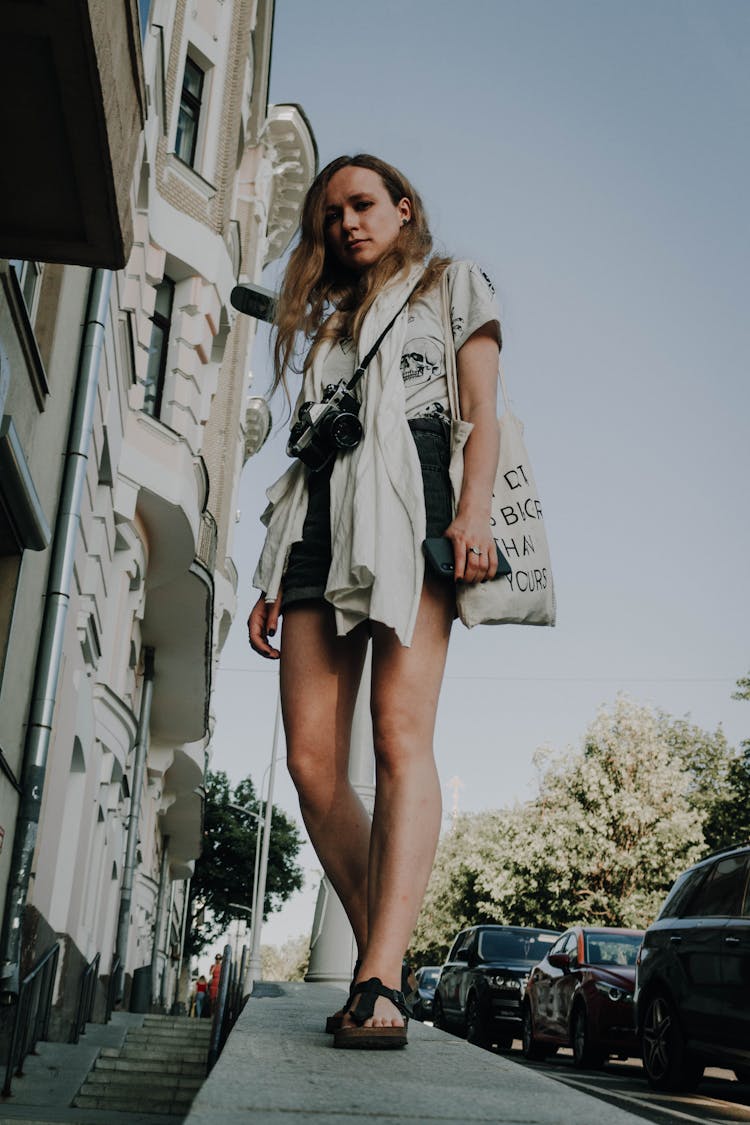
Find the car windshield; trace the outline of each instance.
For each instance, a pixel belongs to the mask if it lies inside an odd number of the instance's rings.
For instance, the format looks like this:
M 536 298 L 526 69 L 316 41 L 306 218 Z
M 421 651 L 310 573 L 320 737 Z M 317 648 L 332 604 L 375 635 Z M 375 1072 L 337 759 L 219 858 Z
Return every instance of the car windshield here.
M 625 934 L 609 935 L 602 933 L 585 933 L 585 959 L 590 964 L 612 965 L 619 966 L 635 966 L 637 955 L 642 942 L 642 935 L 638 934 L 629 935 Z
M 420 976 L 419 981 L 419 986 L 425 988 L 435 986 L 439 977 L 440 972 L 440 968 L 432 968 L 423 971 Z
M 516 931 L 496 931 L 488 930 L 481 933 L 479 939 L 479 957 L 485 961 L 508 960 L 527 961 L 534 964 L 542 960 L 559 935 L 536 930 Z

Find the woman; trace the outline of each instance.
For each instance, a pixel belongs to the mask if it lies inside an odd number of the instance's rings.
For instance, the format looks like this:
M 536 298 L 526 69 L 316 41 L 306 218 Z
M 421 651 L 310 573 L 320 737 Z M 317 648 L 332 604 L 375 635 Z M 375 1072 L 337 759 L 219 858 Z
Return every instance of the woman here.
M 436 711 L 455 606 L 454 584 L 425 573 L 422 543 L 426 536 L 446 536 L 453 545 L 456 581 L 479 582 L 493 577 L 498 562 L 490 525 L 490 506 L 498 453 L 496 411 L 499 329 L 491 286 L 475 265 L 428 258 L 432 241 L 421 199 L 401 173 L 378 158 L 362 155 L 335 159 L 318 175 L 304 202 L 300 240 L 287 269 L 276 315 L 276 386 L 292 363 L 297 332 L 310 339 L 300 400 L 321 402 L 324 387 L 347 379 L 395 314 L 394 322 L 357 387 L 363 433 L 357 448 L 339 451 L 321 470 L 311 471 L 298 461 L 269 491 L 268 533 L 254 583 L 262 592 L 248 619 L 250 645 L 269 660 L 281 656 L 280 681 L 289 766 L 312 843 L 353 927 L 359 954 L 347 1007 L 333 1018 L 335 1047 L 399 1047 L 407 1044 L 401 966 L 434 861 L 441 819 L 441 796 L 432 747 Z M 376 793 L 372 825 L 347 775 L 352 717 L 367 645 L 372 640 L 371 706 L 376 764 Z M 462 417 L 473 426 L 464 450 L 464 479 L 454 514 L 448 475 L 450 451 L 441 280 L 446 269 Z M 270 642 L 284 613 L 281 654 Z

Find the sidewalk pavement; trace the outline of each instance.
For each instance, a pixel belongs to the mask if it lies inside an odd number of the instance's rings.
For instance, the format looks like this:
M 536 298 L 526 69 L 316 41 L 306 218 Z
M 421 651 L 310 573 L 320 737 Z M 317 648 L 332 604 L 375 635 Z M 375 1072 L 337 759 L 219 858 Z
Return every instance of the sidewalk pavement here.
M 196 1096 L 184 1125 L 340 1125 L 348 1121 L 373 1125 L 409 1125 L 487 1123 L 501 1125 L 602 1125 L 643 1125 L 643 1119 L 591 1097 L 503 1056 L 484 1051 L 448 1034 L 411 1020 L 408 1045 L 404 1050 L 382 1051 L 335 1050 L 323 1029 L 326 1016 L 342 1004 L 342 990 L 318 984 L 257 985 L 238 1020 L 215 1067 Z
M 127 1113 L 89 1109 L 71 1108 L 71 1102 L 83 1083 L 102 1047 L 120 1047 L 129 1029 L 143 1026 L 143 1014 L 115 1012 L 107 1025 L 90 1023 L 86 1024 L 86 1034 L 75 1044 L 40 1042 L 37 1046 L 38 1054 L 28 1056 L 24 1063 L 24 1077 L 13 1077 L 11 1097 L 0 1100 L 0 1125 L 24 1121 L 33 1125 L 134 1125 L 174 1125 L 180 1118 L 164 1115 L 142 1114 L 136 1109 Z

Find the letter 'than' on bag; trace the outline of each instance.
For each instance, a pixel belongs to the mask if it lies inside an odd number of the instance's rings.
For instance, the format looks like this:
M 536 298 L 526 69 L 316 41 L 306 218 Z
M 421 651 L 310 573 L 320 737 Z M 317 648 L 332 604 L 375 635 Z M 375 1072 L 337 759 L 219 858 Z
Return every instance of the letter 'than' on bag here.
M 493 582 L 457 585 L 457 606 L 460 619 L 467 626 L 507 623 L 554 626 L 556 618 L 556 607 L 550 558 L 542 508 L 525 444 L 523 423 L 511 410 L 502 368 L 500 378 L 505 410 L 499 421 L 499 460 L 492 501 L 493 534 L 512 569 L 512 573 Z M 463 449 L 472 427 L 461 420 L 455 349 L 452 336 L 447 272 L 442 277 L 442 308 L 448 385 L 452 416 L 452 449 L 450 472 L 455 507 L 460 494 L 463 477 Z

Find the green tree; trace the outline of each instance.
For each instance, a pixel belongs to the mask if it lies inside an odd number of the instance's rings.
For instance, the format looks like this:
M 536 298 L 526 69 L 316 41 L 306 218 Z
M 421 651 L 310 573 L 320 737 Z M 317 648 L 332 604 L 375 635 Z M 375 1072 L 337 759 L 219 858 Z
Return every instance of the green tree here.
M 433 875 L 415 933 L 414 950 L 418 955 L 442 955 L 461 926 L 482 921 L 563 928 L 574 923 L 639 926 L 649 923 L 676 875 L 704 852 L 703 813 L 695 797 L 695 774 L 684 764 L 690 729 L 680 726 L 681 754 L 660 715 L 621 696 L 611 710 L 602 709 L 586 735 L 582 751 L 557 755 L 547 752 L 537 756 L 540 773 L 536 799 L 511 809 L 460 818 L 451 833 L 441 841 Z M 711 739 L 698 731 L 700 747 L 693 748 L 696 760 L 713 754 Z
M 441 839 L 431 877 L 412 940 L 411 954 L 423 963 L 439 963 L 444 960 L 455 934 L 466 925 L 497 920 L 494 914 L 485 910 L 478 882 L 485 871 L 498 863 L 502 841 L 513 814 L 505 810 L 459 815 L 447 834 Z
M 706 841 L 712 851 L 750 842 L 750 740 L 743 740 L 739 754 L 732 759 L 727 770 L 726 785 L 709 810 L 706 827 Z M 750 677 L 742 677 L 737 682 L 737 689 L 733 694 L 733 699 L 750 701 Z
M 258 804 L 252 780 L 248 777 L 232 788 L 224 771 L 207 773 L 202 852 L 196 863 L 190 891 L 189 917 L 192 921 L 186 936 L 186 955 L 197 953 L 221 934 L 234 918 L 246 916 L 246 911 L 238 910 L 234 904 L 251 909 L 257 835 L 257 820 L 230 806 L 235 805 L 258 812 Z M 301 888 L 303 881 L 302 870 L 296 861 L 302 843 L 298 827 L 283 811 L 274 806 L 272 813 L 266 891 L 263 906 L 263 917 L 280 908 L 293 892 Z
M 281 947 L 266 945 L 261 947 L 261 962 L 263 979 L 273 981 L 303 981 L 308 969 L 310 953 L 310 939 L 308 935 L 301 935 L 286 941 Z

